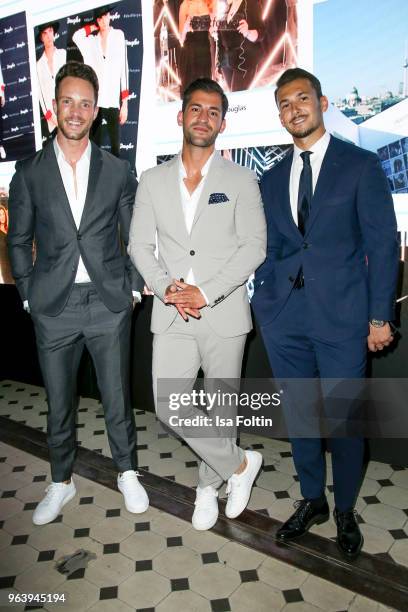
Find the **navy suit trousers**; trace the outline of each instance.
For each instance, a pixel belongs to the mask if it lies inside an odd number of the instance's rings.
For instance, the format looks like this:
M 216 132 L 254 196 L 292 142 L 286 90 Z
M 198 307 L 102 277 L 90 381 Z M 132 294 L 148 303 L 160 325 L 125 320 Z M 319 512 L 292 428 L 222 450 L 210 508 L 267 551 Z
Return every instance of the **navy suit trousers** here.
M 308 311 L 307 288 L 293 289 L 286 305 L 272 323 L 260 327 L 274 377 L 278 380 L 287 379 L 315 379 L 316 389 L 316 399 L 321 396 L 325 411 L 325 385 L 330 386 L 330 382 L 324 379 L 362 379 L 366 372 L 367 345 L 366 337 L 354 337 L 342 340 L 323 338 L 319 335 L 318 323 L 313 324 Z M 289 434 L 291 439 L 294 463 L 299 477 L 302 495 L 306 499 L 315 499 L 324 497 L 326 476 L 325 445 L 319 434 L 315 435 L 311 429 L 313 419 L 309 419 L 310 409 L 306 404 L 314 395 L 310 393 L 314 384 L 312 380 L 307 393 L 302 395 L 302 386 L 299 382 L 295 412 L 288 410 L 283 403 Z M 361 481 L 364 446 L 364 440 L 360 437 L 345 437 L 330 437 L 327 442 L 332 455 L 334 495 L 336 508 L 341 512 L 353 508 Z M 305 437 L 291 437 L 291 428 L 302 432 L 302 426 L 292 421 L 299 416 L 305 420 L 304 425 Z M 345 420 L 348 412 L 346 405 L 344 407 Z M 297 388 L 295 382 L 291 390 Z M 303 406 L 306 410 L 301 415 Z

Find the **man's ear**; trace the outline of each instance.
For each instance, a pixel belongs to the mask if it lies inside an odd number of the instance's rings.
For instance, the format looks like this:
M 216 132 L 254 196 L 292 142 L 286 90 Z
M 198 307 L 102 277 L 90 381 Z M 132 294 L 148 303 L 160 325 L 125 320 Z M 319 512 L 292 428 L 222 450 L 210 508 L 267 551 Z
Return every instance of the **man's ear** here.
M 226 127 L 226 122 L 225 117 L 222 121 L 221 126 L 219 132 L 219 133 L 223 133 Z
M 322 112 L 326 112 L 328 108 L 329 104 L 328 98 L 325 96 L 321 96 L 320 99 L 320 107 Z
M 52 104 L 53 110 L 55 115 L 57 115 L 57 103 L 55 99 L 52 100 Z
M 99 107 L 97 106 L 95 106 L 93 120 L 95 120 L 99 112 Z
M 183 124 L 183 112 L 184 111 L 180 110 L 177 115 L 177 122 L 179 126 L 182 126 Z

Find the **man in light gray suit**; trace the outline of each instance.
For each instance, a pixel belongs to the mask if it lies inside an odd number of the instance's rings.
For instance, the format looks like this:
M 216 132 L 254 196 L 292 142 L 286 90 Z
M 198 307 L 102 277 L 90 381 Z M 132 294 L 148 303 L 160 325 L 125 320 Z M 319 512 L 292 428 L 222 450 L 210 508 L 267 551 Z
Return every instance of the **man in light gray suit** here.
M 219 85 L 210 79 L 201 78 L 191 83 L 184 93 L 182 109 L 177 118 L 179 126 L 183 128 L 183 151 L 170 161 L 143 173 L 138 187 L 130 232 L 129 255 L 154 295 L 151 329 L 154 334 L 153 353 L 153 378 L 156 412 L 159 404 L 158 381 L 166 379 L 178 380 L 181 392 L 191 392 L 200 366 L 206 379 L 239 379 L 246 336 L 252 325 L 245 284 L 252 271 L 265 259 L 266 231 L 264 214 L 256 177 L 254 173 L 222 158 L 215 150 L 215 141 L 218 134 L 224 131 L 228 100 Z M 218 519 L 217 489 L 228 479 L 226 515 L 231 518 L 238 516 L 247 505 L 253 483 L 262 463 L 262 456 L 254 451 L 242 451 L 231 437 L 211 437 L 207 431 L 202 437 L 188 437 L 188 444 L 202 460 L 192 523 L 197 530 L 210 529 Z M 184 406 L 184 414 L 191 414 L 192 407 Z M 156 234 L 159 254 L 156 259 Z

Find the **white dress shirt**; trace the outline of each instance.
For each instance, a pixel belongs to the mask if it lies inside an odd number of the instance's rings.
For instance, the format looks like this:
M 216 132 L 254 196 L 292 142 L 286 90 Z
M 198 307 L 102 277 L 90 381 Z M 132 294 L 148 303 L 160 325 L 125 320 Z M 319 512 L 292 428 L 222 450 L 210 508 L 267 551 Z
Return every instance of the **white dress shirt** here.
M 77 193 L 75 189 L 74 172 L 72 167 L 66 159 L 55 137 L 53 144 L 62 180 L 76 226 L 79 228 L 80 223 L 85 203 L 88 184 L 89 173 L 91 154 L 91 144 L 88 140 L 88 145 L 82 156 L 76 163 L 76 175 Z M 86 283 L 91 281 L 81 256 L 80 258 L 75 279 L 75 283 Z
M 91 142 L 88 140 L 88 145 L 82 156 L 76 163 L 76 177 L 77 191 L 75 191 L 75 185 L 73 168 L 67 161 L 57 141 L 54 137 L 53 144 L 62 180 L 74 220 L 77 228 L 79 228 L 85 203 L 88 185 L 91 154 Z M 92 282 L 87 271 L 81 256 L 80 256 L 76 275 L 75 279 L 75 283 L 87 283 Z M 139 303 L 141 300 L 141 294 L 137 291 L 132 291 L 133 296 Z M 28 300 L 24 300 L 23 307 L 29 312 L 29 304 Z
M 298 194 L 300 177 L 303 167 L 303 161 L 300 155 L 304 151 L 295 145 L 294 146 L 293 159 L 291 168 L 290 181 L 290 202 L 293 218 L 297 226 L 298 223 Z M 330 134 L 326 131 L 323 136 L 311 147 L 308 150 L 312 152 L 310 160 L 312 170 L 313 186 L 313 193 L 317 183 L 322 163 L 330 141 Z
M 77 45 L 83 57 L 84 63 L 90 65 L 95 71 L 97 75 L 99 84 L 98 106 L 104 108 L 120 108 L 119 100 L 127 99 L 129 95 L 129 83 L 126 41 L 123 31 L 116 28 L 110 27 L 107 39 L 107 45 L 105 55 L 103 53 L 100 34 L 95 35 L 91 34 L 89 26 L 86 26 L 76 31 L 72 38 L 73 42 Z
M 44 116 L 48 123 L 50 133 L 55 127 L 50 121 L 53 111 L 52 102 L 55 97 L 55 77 L 59 70 L 66 62 L 66 51 L 63 49 L 55 48 L 53 59 L 53 71 L 50 70 L 46 54 L 44 51 L 37 63 L 37 72 L 39 87 L 39 98 L 42 111 Z
M 205 182 L 210 166 L 216 152 L 213 152 L 201 170 L 202 179 L 194 191 L 190 194 L 185 184 L 184 179 L 188 177 L 182 159 L 181 152 L 179 156 L 179 181 L 182 206 L 187 232 L 190 235 L 199 200 L 202 193 Z M 191 267 L 184 282 L 195 286 L 194 272 Z M 208 300 L 204 292 L 200 288 L 200 290 L 208 305 Z

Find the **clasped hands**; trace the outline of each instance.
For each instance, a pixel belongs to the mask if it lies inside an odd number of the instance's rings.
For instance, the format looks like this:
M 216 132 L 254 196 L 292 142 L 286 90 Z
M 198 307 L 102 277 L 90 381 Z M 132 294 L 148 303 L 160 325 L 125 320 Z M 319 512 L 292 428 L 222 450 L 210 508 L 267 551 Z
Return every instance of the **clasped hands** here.
M 186 322 L 190 316 L 197 319 L 201 318 L 200 309 L 206 305 L 206 301 L 198 286 L 188 284 L 180 280 L 173 280 L 172 284 L 167 287 L 164 298 L 165 304 L 175 306 L 179 314 Z

